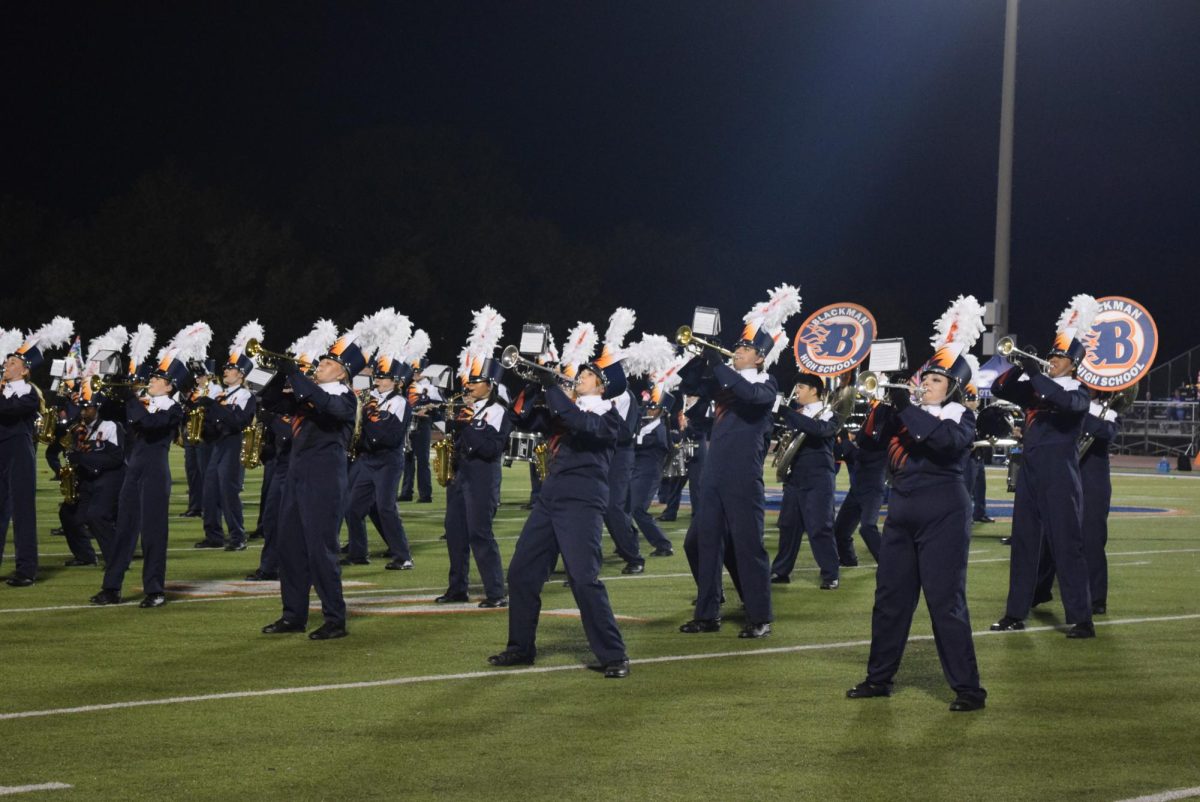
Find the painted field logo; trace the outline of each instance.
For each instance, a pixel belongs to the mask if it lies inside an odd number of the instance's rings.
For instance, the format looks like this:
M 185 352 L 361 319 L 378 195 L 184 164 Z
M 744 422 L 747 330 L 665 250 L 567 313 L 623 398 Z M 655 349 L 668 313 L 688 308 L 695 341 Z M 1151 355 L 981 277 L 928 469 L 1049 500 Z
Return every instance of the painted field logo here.
M 1097 299 L 1101 310 L 1094 323 L 1092 333 L 1087 342 L 1088 351 L 1078 371 L 1080 381 L 1092 388 L 1107 391 L 1115 391 L 1134 386 L 1152 367 L 1158 345 L 1157 327 L 1152 317 L 1142 305 L 1130 299 L 1117 296 L 1108 296 Z
M 835 376 L 853 369 L 868 356 L 876 331 L 876 320 L 866 308 L 855 304 L 841 303 L 823 307 L 808 318 L 796 334 L 793 350 L 797 366 L 803 371 L 822 376 Z

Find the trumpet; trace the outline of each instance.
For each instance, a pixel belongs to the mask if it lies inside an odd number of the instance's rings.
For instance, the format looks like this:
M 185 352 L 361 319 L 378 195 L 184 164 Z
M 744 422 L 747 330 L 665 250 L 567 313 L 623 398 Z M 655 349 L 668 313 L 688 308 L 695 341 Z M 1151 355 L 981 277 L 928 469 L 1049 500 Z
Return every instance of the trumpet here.
M 1044 369 L 1049 369 L 1052 365 L 1047 361 L 1037 356 L 1036 354 L 1019 349 L 1011 337 L 1006 336 L 999 341 L 996 346 L 997 352 L 1006 358 L 1014 354 L 1018 356 L 1031 359 L 1038 363 Z
M 252 338 L 247 341 L 245 348 L 245 354 L 256 361 L 265 366 L 269 366 L 273 363 L 279 361 L 291 362 L 300 366 L 301 363 L 299 359 L 288 354 L 269 350 L 264 348 L 259 340 Z
M 858 394 L 870 398 L 878 397 L 878 390 L 883 389 L 904 389 L 909 391 L 917 402 L 919 403 L 925 392 L 924 388 L 918 385 L 904 384 L 887 381 L 886 374 L 875 372 L 865 372 L 858 377 L 854 386 Z
M 537 363 L 522 356 L 516 346 L 510 345 L 503 350 L 499 359 L 500 364 L 507 370 L 515 368 L 519 374 L 532 379 L 534 371 L 540 371 L 547 374 L 567 389 L 574 386 L 576 380 L 551 367 Z
M 675 335 L 675 343 L 686 348 L 690 348 L 697 355 L 700 351 L 699 347 L 707 347 L 715 350 L 727 358 L 732 358 L 735 354 L 716 343 L 701 338 L 695 335 L 689 326 L 684 325 L 678 328 Z M 693 345 L 699 348 L 692 348 Z
M 123 382 L 109 381 L 98 375 L 93 375 L 88 380 L 90 390 L 94 394 L 99 393 L 107 389 L 115 387 L 120 387 L 129 388 L 136 391 L 144 390 L 148 388 L 148 383 L 144 382 Z

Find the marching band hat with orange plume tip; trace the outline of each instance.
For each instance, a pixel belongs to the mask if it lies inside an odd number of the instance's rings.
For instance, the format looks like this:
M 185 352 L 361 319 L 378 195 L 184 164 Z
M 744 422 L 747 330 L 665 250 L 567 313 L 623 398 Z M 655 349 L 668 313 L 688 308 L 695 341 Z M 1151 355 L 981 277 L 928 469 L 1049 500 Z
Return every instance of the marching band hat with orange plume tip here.
M 740 339 L 735 343 L 735 347 L 751 347 L 764 358 L 763 370 L 768 369 L 777 359 L 788 341 L 782 328 L 787 319 L 801 310 L 801 301 L 799 289 L 787 284 L 783 284 L 769 291 L 769 299 L 754 306 L 743 318 L 745 325 Z
M 228 359 L 221 369 L 235 368 L 244 375 L 248 374 L 254 367 L 254 363 L 245 353 L 247 343 L 252 339 L 262 342 L 264 338 L 264 330 L 257 320 L 253 320 L 244 325 L 235 336 L 231 344 Z
M 972 381 L 972 368 L 965 356 L 984 330 L 984 307 L 971 295 L 964 296 L 960 295 L 935 323 L 935 333 L 930 339 L 936 353 L 920 370 L 920 377 L 932 373 L 945 376 L 960 389 Z
M 1057 327 L 1057 333 L 1052 347 L 1049 352 L 1050 357 L 1058 356 L 1069 358 L 1077 367 L 1087 354 L 1087 347 L 1084 343 L 1100 310 L 1100 304 L 1090 295 L 1080 294 L 1073 297 L 1070 304 L 1061 315 Z
M 164 379 L 169 382 L 178 390 L 188 387 L 193 380 L 192 372 L 189 366 L 193 363 L 204 363 L 207 359 L 207 352 L 213 336 L 211 328 L 204 322 L 199 321 L 180 330 L 160 352 L 157 366 L 150 372 L 150 376 Z
M 155 361 L 149 358 L 156 339 L 156 332 L 151 326 L 145 323 L 140 323 L 130 338 L 129 343 L 129 351 L 128 374 L 138 381 L 146 381 L 155 366 Z
M 25 340 L 14 352 L 7 355 L 9 357 L 15 356 L 21 359 L 29 370 L 34 370 L 44 362 L 43 350 L 61 347 L 67 343 L 72 337 L 74 328 L 73 323 L 69 318 L 58 316 L 49 323 L 30 334 Z
M 334 342 L 327 352 L 321 355 L 320 359 L 331 359 L 344 367 L 349 381 L 364 370 L 381 341 L 389 337 L 394 327 L 406 324 L 407 318 L 400 322 L 394 308 L 388 307 L 363 318 L 353 327 Z
M 604 388 L 603 398 L 608 399 L 614 398 L 625 392 L 628 387 L 628 380 L 622 362 L 624 355 L 622 347 L 626 337 L 635 325 L 636 317 L 634 310 L 619 306 L 610 317 L 601 354 L 595 360 L 585 363 L 582 368 L 590 371 L 598 377 Z
M 505 318 L 489 305 L 473 313 L 472 331 L 459 357 L 459 377 L 463 384 L 486 382 L 496 385 L 504 375 L 504 367 L 493 357 L 503 332 L 503 325 Z
M 409 340 L 413 335 L 411 323 L 406 316 L 396 314 L 396 325 L 391 326 L 382 340 L 370 364 L 373 378 L 384 378 L 403 383 L 411 377 L 411 366 L 404 360 L 404 350 Z
M 427 364 L 426 354 L 431 344 L 429 336 L 423 329 L 418 329 L 401 346 L 392 345 L 393 350 L 376 358 L 376 377 L 387 377 L 402 385 L 409 383 L 412 379 L 415 371 L 423 362 Z M 386 345 L 381 351 L 387 351 Z

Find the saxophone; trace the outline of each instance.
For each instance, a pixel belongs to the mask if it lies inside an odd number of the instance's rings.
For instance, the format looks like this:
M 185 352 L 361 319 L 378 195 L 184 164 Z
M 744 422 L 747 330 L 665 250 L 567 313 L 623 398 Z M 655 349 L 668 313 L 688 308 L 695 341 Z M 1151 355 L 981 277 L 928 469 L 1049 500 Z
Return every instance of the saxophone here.
M 535 468 L 537 472 L 539 479 L 543 481 L 547 478 L 549 470 L 549 460 L 550 454 L 548 445 L 544 440 L 535 446 L 533 450 Z
M 433 445 L 434 459 L 434 471 L 436 480 L 441 487 L 446 487 L 453 481 L 455 474 L 454 464 L 455 450 L 453 436 L 448 434 Z
M 78 502 L 78 478 L 74 466 L 68 462 L 61 467 L 59 473 L 60 490 L 64 504 L 73 505 Z
M 361 440 L 362 432 L 362 425 L 365 399 L 369 397 L 370 389 L 365 389 L 356 394 L 356 408 L 354 426 L 347 450 L 347 456 L 350 461 L 354 460 L 357 456 L 358 445 Z
M 43 393 L 36 385 L 32 385 L 38 397 L 39 407 L 38 415 L 35 421 L 35 437 L 37 441 L 47 445 L 55 441 L 55 431 L 58 420 L 57 409 L 52 413 L 46 405 Z
M 243 430 L 240 456 L 240 460 L 243 467 L 248 470 L 256 469 L 262 465 L 261 457 L 263 440 L 265 428 L 263 423 L 256 417 L 253 422 Z
M 206 414 L 206 408 L 195 404 L 201 391 L 199 387 L 193 392 L 191 400 L 193 405 L 188 410 L 184 434 L 184 441 L 186 445 L 195 446 L 202 444 L 202 437 Z

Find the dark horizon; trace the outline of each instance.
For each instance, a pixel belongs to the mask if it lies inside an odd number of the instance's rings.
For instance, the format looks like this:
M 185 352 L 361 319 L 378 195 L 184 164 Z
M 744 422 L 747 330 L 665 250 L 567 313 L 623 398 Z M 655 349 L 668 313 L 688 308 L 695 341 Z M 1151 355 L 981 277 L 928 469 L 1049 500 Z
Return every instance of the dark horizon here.
M 874 311 L 882 336 L 904 336 L 912 359 L 922 359 L 932 322 L 959 292 L 991 297 L 1004 2 L 706 3 L 561 7 L 544 4 L 403 6 L 371 3 L 347 12 L 319 4 L 7 8 L 4 15 L 3 79 L 13 116 L 4 134 L 0 250 L 12 287 L 0 307 L 0 326 L 30 328 L 59 312 L 78 317 L 85 340 L 113 323 L 155 322 L 163 339 L 194 317 L 214 324 L 216 354 L 246 318 L 262 316 L 270 343 L 283 346 L 323 314 L 345 326 L 380 305 L 395 305 L 435 337 L 435 357 L 451 359 L 468 328 L 470 308 L 490 300 L 506 316 L 512 341 L 524 319 L 546 319 L 560 338 L 576 318 L 603 322 L 618 303 L 638 310 L 640 330 L 670 333 L 700 304 L 721 307 L 727 331 L 772 285 L 800 284 L 805 316 L 830 302 L 856 302 Z M 1160 329 L 1159 364 L 1198 342 L 1183 324 L 1185 299 L 1196 294 L 1196 189 L 1200 175 L 1200 9 L 1188 2 L 1022 3 L 1017 82 L 1010 329 L 1044 349 L 1059 312 L 1074 293 L 1129 295 L 1149 307 Z M 185 275 L 180 286 L 161 281 L 166 270 Z

